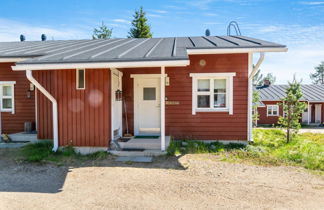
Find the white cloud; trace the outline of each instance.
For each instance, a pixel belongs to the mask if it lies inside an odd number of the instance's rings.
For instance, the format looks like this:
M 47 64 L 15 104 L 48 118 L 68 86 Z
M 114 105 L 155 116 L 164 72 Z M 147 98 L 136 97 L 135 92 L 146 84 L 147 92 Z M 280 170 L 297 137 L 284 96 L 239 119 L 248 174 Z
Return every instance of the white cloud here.
M 130 21 L 123 19 L 114 19 L 111 21 L 119 23 L 128 23 L 126 24 L 130 23 Z
M 147 17 L 159 17 L 157 18 L 164 17 L 158 14 L 151 13 L 147 13 Z
M 152 10 L 148 10 L 154 12 L 154 13 L 165 14 L 169 12 L 165 10 L 161 10 L 151 9 Z
M 40 40 L 41 34 L 46 34 L 48 39 L 57 39 L 55 40 L 64 39 L 80 39 L 85 37 L 90 38 L 91 36 L 91 28 L 89 28 L 89 31 L 78 29 L 80 28 L 72 28 L 66 25 L 54 29 L 53 27 L 47 26 L 37 26 L 30 24 L 25 23 L 6 19 L 0 19 L 0 41 L 19 41 L 20 34 L 24 34 L 27 41 L 34 40 Z
M 299 3 L 301 4 L 315 6 L 320 5 L 324 5 L 324 1 L 303 1 Z
M 311 26 L 293 25 L 274 25 L 266 26 L 253 24 L 247 27 L 242 27 L 245 31 L 249 31 L 250 35 L 248 36 L 258 37 L 262 39 L 268 40 L 287 45 L 289 51 L 285 53 L 267 53 L 265 60 L 261 67 L 263 73 L 273 73 L 277 78 L 277 83 L 285 83 L 293 78 L 294 73 L 298 79 L 302 79 L 304 83 L 311 83 L 309 76 L 310 73 L 314 71 L 314 67 L 318 65 L 322 61 L 324 61 L 324 39 L 322 38 L 324 33 L 324 25 Z

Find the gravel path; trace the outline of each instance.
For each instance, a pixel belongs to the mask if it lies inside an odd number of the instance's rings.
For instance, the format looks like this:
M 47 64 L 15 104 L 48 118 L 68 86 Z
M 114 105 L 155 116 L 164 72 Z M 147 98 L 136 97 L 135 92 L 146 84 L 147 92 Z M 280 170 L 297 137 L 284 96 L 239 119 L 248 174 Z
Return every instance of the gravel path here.
M 324 205 L 324 178 L 310 173 L 303 169 L 291 167 L 266 167 L 227 163 L 218 161 L 216 157 L 211 155 L 187 155 L 176 158 L 158 158 L 153 163 L 143 164 L 137 163 L 130 164 L 113 162 L 114 157 L 100 161 L 81 163 L 74 163 L 67 166 L 56 166 L 49 164 L 20 164 L 13 161 L 9 150 L 0 150 L 0 209 L 127 209 L 322 209 Z

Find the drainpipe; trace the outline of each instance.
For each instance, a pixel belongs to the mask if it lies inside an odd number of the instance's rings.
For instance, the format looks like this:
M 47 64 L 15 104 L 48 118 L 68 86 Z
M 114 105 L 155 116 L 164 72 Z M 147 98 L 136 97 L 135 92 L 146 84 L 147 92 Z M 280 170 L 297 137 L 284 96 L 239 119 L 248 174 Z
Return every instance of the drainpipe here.
M 252 107 L 253 89 L 253 84 L 252 82 L 254 77 L 256 73 L 263 61 L 265 56 L 264 52 L 261 52 L 257 64 L 256 64 L 253 69 L 253 59 L 252 54 L 253 53 L 249 54 L 249 68 L 250 72 L 248 78 L 248 121 L 247 119 L 248 125 L 247 124 L 248 130 L 248 140 L 249 142 L 253 142 L 252 131 L 253 124 L 252 119 Z M 252 72 L 251 70 L 252 68 Z
M 55 98 L 39 83 L 36 80 L 33 76 L 31 70 L 26 70 L 26 76 L 29 81 L 40 91 L 52 102 L 52 108 L 53 126 L 53 147 L 52 151 L 56 152 L 58 149 L 58 113 L 57 102 Z

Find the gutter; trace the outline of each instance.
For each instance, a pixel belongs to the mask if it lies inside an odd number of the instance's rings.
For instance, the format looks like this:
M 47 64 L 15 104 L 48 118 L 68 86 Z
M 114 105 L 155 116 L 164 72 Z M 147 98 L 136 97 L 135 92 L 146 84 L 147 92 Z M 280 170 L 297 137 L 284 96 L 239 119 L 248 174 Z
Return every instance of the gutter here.
M 265 56 L 264 52 L 260 52 L 260 56 L 256 65 L 252 68 L 253 66 L 253 60 L 252 53 L 249 53 L 249 66 L 248 85 L 248 121 L 247 119 L 248 125 L 247 124 L 248 129 L 248 133 L 247 138 L 248 136 L 248 142 L 253 142 L 253 136 L 252 129 L 253 125 L 252 118 L 252 108 L 253 104 L 252 103 L 253 93 L 252 80 L 263 61 Z M 250 70 L 252 69 L 252 71 Z M 250 72 L 251 71 L 251 74 Z
M 56 99 L 34 78 L 31 70 L 26 70 L 26 76 L 29 81 L 40 91 L 52 102 L 52 108 L 53 126 L 53 147 L 52 151 L 55 152 L 58 150 L 58 108 Z

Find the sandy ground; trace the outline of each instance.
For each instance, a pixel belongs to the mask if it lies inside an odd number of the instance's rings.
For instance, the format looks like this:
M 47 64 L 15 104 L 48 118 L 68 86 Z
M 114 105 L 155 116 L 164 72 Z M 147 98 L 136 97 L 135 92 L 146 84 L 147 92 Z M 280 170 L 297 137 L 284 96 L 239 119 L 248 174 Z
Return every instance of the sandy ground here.
M 162 157 L 149 164 L 129 163 L 118 163 L 113 161 L 114 157 L 98 161 L 89 161 L 81 163 L 70 163 L 65 166 L 58 166 L 51 164 L 35 164 L 17 163 L 10 154 L 12 150 L 2 149 L 0 153 L 0 209 L 113 209 L 324 209 L 324 178 L 310 173 L 304 169 L 292 167 L 266 167 L 227 163 L 218 161 L 216 157 L 211 155 L 186 155 L 178 158 L 174 157 L 170 158 Z

